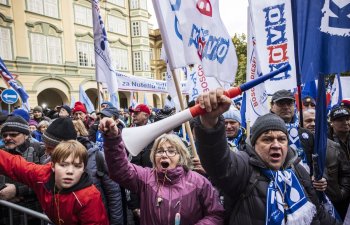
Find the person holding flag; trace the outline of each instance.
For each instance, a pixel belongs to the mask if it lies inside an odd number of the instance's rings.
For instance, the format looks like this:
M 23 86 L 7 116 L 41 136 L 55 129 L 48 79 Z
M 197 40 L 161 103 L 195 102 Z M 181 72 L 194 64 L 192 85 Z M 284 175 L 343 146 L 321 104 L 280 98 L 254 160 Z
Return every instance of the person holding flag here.
M 232 209 L 229 213 L 229 224 L 250 224 L 259 225 L 282 224 L 298 224 L 302 225 L 317 224 L 338 224 L 336 220 L 329 215 L 321 205 L 314 189 L 308 173 L 299 163 L 297 152 L 288 146 L 288 131 L 283 120 L 277 115 L 270 113 L 262 116 L 257 119 L 251 129 L 251 134 L 244 151 L 233 152 L 229 150 L 225 134 L 224 121 L 221 115 L 230 108 L 231 100 L 224 93 L 224 89 L 216 89 L 199 96 L 197 102 L 207 113 L 195 118 L 195 127 L 196 141 L 198 145 L 198 152 L 203 166 L 212 180 L 225 194 L 233 204 Z

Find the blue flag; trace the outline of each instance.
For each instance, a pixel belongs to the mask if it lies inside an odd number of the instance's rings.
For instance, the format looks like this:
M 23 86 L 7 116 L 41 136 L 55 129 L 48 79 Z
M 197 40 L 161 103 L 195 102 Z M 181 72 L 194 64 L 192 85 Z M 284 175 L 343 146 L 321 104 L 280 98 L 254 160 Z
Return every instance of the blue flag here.
M 110 95 L 110 100 L 113 105 L 116 106 L 117 109 L 120 109 L 119 96 L 118 92 L 116 92 Z
M 310 96 L 314 99 L 316 100 L 317 98 L 317 91 L 316 84 L 314 80 L 308 82 L 306 82 L 302 91 L 302 100 L 305 97 Z
M 319 156 L 318 161 L 318 165 L 320 170 L 317 174 L 319 175 L 319 177 L 315 177 L 317 181 L 318 180 L 322 178 L 325 165 L 326 152 L 327 140 L 327 110 L 325 106 L 326 106 L 326 92 L 325 81 L 324 76 L 320 76 L 319 80 L 318 81 L 318 96 L 316 104 L 316 122 L 315 133 L 315 139 L 314 152 L 318 154 Z
M 89 114 L 90 113 L 92 112 L 95 111 L 94 105 L 93 105 L 91 101 L 82 87 L 82 85 L 80 85 L 79 88 L 79 101 L 83 103 L 85 106 Z
M 293 10 L 296 20 L 294 22 L 297 29 L 293 31 L 297 34 L 298 44 L 299 67 L 302 81 L 304 83 L 308 81 L 317 79 L 319 74 L 327 74 L 350 71 L 350 19 L 348 16 L 350 7 L 350 3 L 347 1 L 325 0 L 296 0 L 293 6 Z
M 0 72 L 1 76 L 5 82 L 6 83 L 12 87 L 19 95 L 20 96 L 23 103 L 23 105 L 28 105 L 27 101 L 29 97 L 24 88 L 19 85 L 12 75 L 8 70 L 5 64 L 1 58 L 0 59 Z M 29 111 L 29 108 L 27 108 L 27 111 Z

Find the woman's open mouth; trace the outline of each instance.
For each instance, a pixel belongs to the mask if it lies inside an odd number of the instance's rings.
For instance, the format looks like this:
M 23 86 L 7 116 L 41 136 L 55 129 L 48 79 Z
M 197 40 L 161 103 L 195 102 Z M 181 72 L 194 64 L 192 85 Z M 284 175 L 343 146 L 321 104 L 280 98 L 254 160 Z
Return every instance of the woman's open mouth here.
M 273 161 L 279 161 L 280 160 L 282 155 L 279 153 L 271 153 L 270 156 Z
M 165 169 L 169 167 L 169 162 L 164 161 L 162 162 L 161 163 L 162 168 L 164 168 Z

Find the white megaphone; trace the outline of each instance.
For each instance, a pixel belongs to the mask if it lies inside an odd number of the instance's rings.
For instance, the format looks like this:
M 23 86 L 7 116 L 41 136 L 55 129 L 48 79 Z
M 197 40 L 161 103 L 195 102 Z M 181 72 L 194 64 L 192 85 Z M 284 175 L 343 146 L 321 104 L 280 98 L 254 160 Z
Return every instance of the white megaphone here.
M 122 138 L 124 142 L 126 148 L 132 156 L 136 156 L 150 143 L 162 134 L 163 134 L 173 129 L 195 117 L 206 113 L 205 109 L 200 108 L 199 104 L 198 104 L 190 108 L 182 111 L 172 116 L 151 124 L 143 126 L 137 127 L 128 128 L 124 128 L 122 132 Z M 225 95 L 231 98 L 235 97 L 239 95 L 243 92 L 273 77 L 278 74 L 290 69 L 290 65 L 288 64 L 279 69 L 258 78 L 245 83 L 238 87 L 230 88 L 229 90 L 225 91 Z

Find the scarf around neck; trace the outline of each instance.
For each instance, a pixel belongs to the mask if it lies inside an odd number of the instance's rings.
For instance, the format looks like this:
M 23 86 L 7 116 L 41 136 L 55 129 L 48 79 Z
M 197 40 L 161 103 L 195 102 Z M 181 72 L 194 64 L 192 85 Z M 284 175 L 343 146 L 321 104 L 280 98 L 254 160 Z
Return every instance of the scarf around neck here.
M 304 192 L 302 187 L 292 169 L 288 169 L 281 171 L 273 171 L 269 169 L 261 169 L 262 174 L 264 174 L 270 181 L 267 191 L 266 212 L 266 225 L 308 225 L 312 223 L 313 218 L 316 213 L 316 206 L 309 202 Z

